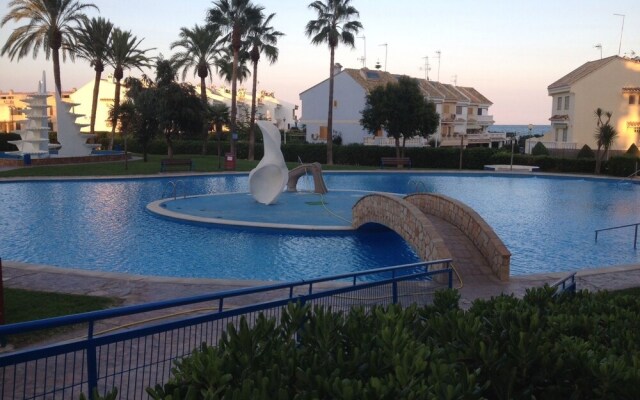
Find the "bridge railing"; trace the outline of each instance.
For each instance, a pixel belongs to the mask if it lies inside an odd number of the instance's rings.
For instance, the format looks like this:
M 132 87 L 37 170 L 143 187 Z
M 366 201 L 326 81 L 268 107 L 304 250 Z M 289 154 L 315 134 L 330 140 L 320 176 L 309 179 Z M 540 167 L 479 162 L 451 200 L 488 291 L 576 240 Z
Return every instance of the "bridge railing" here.
M 84 337 L 33 349 L 28 349 L 0 355 L 0 399 L 77 399 L 81 393 L 91 394 L 94 388 L 103 395 L 114 387 L 118 388 L 120 398 L 133 399 L 149 398 L 144 389 L 162 383 L 169 378 L 173 361 L 189 354 L 202 343 L 215 345 L 230 324 L 237 325 L 243 316 L 251 326 L 260 314 L 279 319 L 282 307 L 297 301 L 329 307 L 336 311 L 347 311 L 354 306 L 368 307 L 394 303 L 406 304 L 413 303 L 426 304 L 431 303 L 435 290 L 452 286 L 451 260 L 447 259 L 371 270 L 316 279 L 270 285 L 99 311 L 43 320 L 0 326 L 0 336 L 85 323 L 88 328 Z

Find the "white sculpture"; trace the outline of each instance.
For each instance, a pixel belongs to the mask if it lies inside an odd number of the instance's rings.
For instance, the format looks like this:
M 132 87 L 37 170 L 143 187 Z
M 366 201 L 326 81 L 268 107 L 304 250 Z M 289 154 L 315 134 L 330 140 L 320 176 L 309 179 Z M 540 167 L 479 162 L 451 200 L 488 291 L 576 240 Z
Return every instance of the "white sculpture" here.
M 82 133 L 80 130 L 83 127 L 89 125 L 75 122 L 78 117 L 83 115 L 72 112 L 72 108 L 79 104 L 63 102 L 56 90 L 55 96 L 57 111 L 58 133 L 58 140 L 61 145 L 59 152 L 59 156 L 69 157 L 90 156 L 93 149 L 100 146 L 100 144 L 92 144 L 86 143 L 87 139 L 95 137 L 96 135 Z
M 249 189 L 254 199 L 260 203 L 267 205 L 274 203 L 282 193 L 288 180 L 288 172 L 280 146 L 281 143 L 280 132 L 276 126 L 272 123 L 267 121 L 256 121 L 257 125 L 260 129 L 263 135 L 264 149 L 264 155 L 262 159 L 254 169 L 249 173 Z
M 47 109 L 47 98 L 45 74 L 43 73 L 42 79 L 38 85 L 38 93 L 30 94 L 24 102 L 28 104 L 28 108 L 23 112 L 27 115 L 27 120 L 22 129 L 17 132 L 21 137 L 21 140 L 9 141 L 7 142 L 17 146 L 19 151 L 7 152 L 9 154 L 23 155 L 27 154 L 40 157 L 49 157 L 49 131 Z

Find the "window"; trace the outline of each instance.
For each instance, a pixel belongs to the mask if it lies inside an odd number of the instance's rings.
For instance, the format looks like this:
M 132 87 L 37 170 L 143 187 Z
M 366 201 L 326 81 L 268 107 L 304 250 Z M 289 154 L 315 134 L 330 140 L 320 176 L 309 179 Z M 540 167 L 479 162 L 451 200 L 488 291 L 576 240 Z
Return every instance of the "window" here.
M 563 128 L 562 131 L 562 140 L 563 142 L 567 142 L 568 128 Z
M 336 108 L 338 107 L 338 102 L 339 101 L 335 100 L 333 102 L 333 107 Z
M 636 103 L 636 99 L 635 95 L 630 95 L 629 98 L 629 104 L 632 105 Z
M 327 138 L 328 127 L 324 126 L 320 126 L 319 134 L 319 138 L 322 139 L 326 140 Z
M 444 112 L 445 114 L 449 114 L 450 112 L 450 107 L 448 104 L 444 106 Z
M 478 117 L 479 116 L 483 115 L 482 110 L 481 108 L 478 108 L 477 113 Z
M 562 97 L 558 97 L 557 100 L 557 110 L 561 110 L 562 108 Z
M 557 128 L 555 132 L 555 141 L 558 142 L 559 140 L 560 134 L 562 130 L 561 128 Z
M 565 96 L 564 101 L 565 102 L 564 107 L 565 110 L 569 110 L 570 99 L 569 96 Z
M 457 115 L 461 115 L 462 113 L 462 106 L 456 106 L 456 113 Z

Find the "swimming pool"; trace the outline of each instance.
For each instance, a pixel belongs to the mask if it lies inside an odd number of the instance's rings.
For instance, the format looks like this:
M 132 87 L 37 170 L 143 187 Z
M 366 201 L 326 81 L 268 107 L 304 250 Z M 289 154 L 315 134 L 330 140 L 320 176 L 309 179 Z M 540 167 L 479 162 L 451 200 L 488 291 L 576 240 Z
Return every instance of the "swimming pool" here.
M 150 275 L 267 280 L 293 280 L 417 261 L 415 253 L 394 233 L 382 230 L 335 233 L 293 232 L 199 226 L 161 219 L 145 211 L 145 205 L 160 198 L 167 182 L 176 178 L 164 178 L 56 181 L 4 182 L 0 184 L 0 238 L 2 259 L 74 268 Z M 417 190 L 445 194 L 469 204 L 493 227 L 512 253 L 511 274 L 515 275 L 640 262 L 640 252 L 633 249 L 633 230 L 610 231 L 594 243 L 594 229 L 640 222 L 640 185 L 609 180 L 564 178 L 533 175 L 514 176 L 494 174 L 366 173 L 325 173 L 328 189 L 373 190 L 408 194 Z M 219 175 L 182 178 L 189 194 L 247 191 L 247 175 Z

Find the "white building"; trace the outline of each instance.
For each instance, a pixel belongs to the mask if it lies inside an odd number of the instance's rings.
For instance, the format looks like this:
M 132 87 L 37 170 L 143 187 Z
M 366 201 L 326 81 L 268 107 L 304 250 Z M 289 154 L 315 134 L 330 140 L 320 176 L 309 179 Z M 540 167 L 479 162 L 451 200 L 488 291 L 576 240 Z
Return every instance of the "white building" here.
M 618 136 L 611 150 L 627 150 L 631 144 L 640 145 L 640 59 L 615 56 L 605 58 L 585 63 L 548 86 L 548 94 L 552 99 L 550 117 L 552 128 L 544 137 L 528 140 L 524 151 L 530 152 L 537 142 L 541 142 L 549 149 L 579 149 L 586 144 L 595 150 L 597 146 L 595 135 L 597 127 L 594 111 L 598 108 L 612 113 L 610 124 L 617 130 Z
M 434 103 L 440 117 L 440 125 L 434 137 L 441 146 L 460 146 L 460 136 L 463 136 L 463 144 L 487 145 L 504 143 L 505 138 L 504 134 L 489 134 L 488 129 L 494 122 L 488 111 L 492 103 L 475 89 L 417 79 L 426 99 Z M 365 106 L 367 94 L 375 87 L 397 81 L 398 75 L 377 70 L 361 69 L 343 69 L 337 63 L 334 79 L 333 124 L 333 136 L 340 135 L 344 144 L 394 145 L 394 141 L 381 132 L 373 136 L 360 125 L 361 113 Z M 300 93 L 302 116 L 300 122 L 306 125 L 306 138 L 308 142 L 326 142 L 327 126 L 329 80 L 327 79 Z M 406 146 L 423 146 L 427 144 L 427 140 L 423 138 L 414 138 L 406 141 Z

